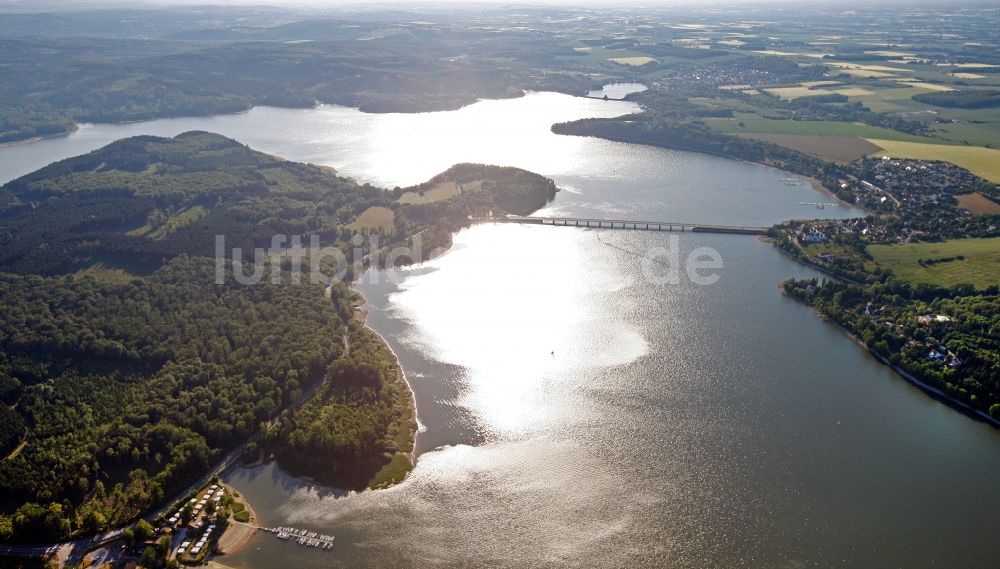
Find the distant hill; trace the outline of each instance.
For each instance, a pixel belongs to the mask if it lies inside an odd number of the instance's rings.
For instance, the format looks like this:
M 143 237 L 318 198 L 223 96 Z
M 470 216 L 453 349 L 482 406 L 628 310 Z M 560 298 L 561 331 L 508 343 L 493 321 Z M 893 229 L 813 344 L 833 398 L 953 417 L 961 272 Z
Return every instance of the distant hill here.
M 345 227 L 367 208 L 392 202 L 387 193 L 338 176 L 327 168 L 288 161 L 255 151 L 221 135 L 191 131 L 172 138 L 144 136 L 121 140 L 87 154 L 57 162 L 6 184 L 0 191 L 4 199 L 1 211 L 7 231 L 0 235 L 0 269 L 19 273 L 56 274 L 78 270 L 98 261 L 120 267 L 157 266 L 181 253 L 209 256 L 214 255 L 214 235 L 225 235 L 229 247 L 268 246 L 274 233 L 319 235 L 331 244 L 344 237 Z

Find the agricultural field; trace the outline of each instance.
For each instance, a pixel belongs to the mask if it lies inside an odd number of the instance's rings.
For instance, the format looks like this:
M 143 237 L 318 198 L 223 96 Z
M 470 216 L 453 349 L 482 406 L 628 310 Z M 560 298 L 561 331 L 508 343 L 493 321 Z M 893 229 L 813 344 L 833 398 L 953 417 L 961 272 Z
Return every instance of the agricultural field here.
M 821 59 L 826 56 L 831 54 L 828 53 L 808 52 L 788 52 L 777 50 L 755 50 L 755 53 L 766 55 L 785 57 L 803 57 Z
M 907 84 L 911 86 L 911 87 L 916 88 L 933 91 L 951 91 L 955 90 L 954 87 L 939 84 L 924 82 L 912 82 Z
M 875 93 L 865 88 L 853 86 L 855 87 L 848 87 L 836 89 L 831 89 L 829 92 L 842 95 L 849 97 L 856 97 L 872 95 Z
M 861 69 L 850 68 L 846 69 L 841 69 L 837 71 L 856 77 L 863 78 L 887 78 L 896 77 L 896 74 L 880 71 Z
M 936 135 L 956 141 L 975 145 L 1000 147 L 1000 108 L 992 109 L 942 109 L 942 115 L 956 122 L 936 124 L 931 128 Z
M 936 91 L 954 90 L 949 86 L 930 83 L 917 80 L 893 80 L 892 84 L 884 82 L 849 87 L 830 91 L 846 95 L 853 102 L 860 102 L 870 109 L 876 112 L 900 113 L 920 111 L 935 110 L 932 106 L 911 100 L 914 95 Z
M 786 100 L 791 100 L 796 98 L 805 97 L 817 96 L 830 94 L 831 92 L 819 89 L 814 89 L 806 86 L 798 85 L 800 86 L 771 88 L 763 89 L 768 93 Z
M 867 155 L 881 151 L 882 149 L 863 138 L 856 137 L 787 134 L 746 134 L 744 136 L 773 143 L 824 159 L 829 161 L 845 163 L 859 159 Z
M 912 73 L 914 70 L 898 67 L 891 67 L 880 65 L 871 65 L 852 63 L 833 63 L 829 65 L 837 70 L 843 70 L 848 73 L 852 70 L 857 70 L 873 72 L 884 73 L 891 75 L 907 73 Z
M 958 207 L 971 213 L 980 215 L 991 214 L 991 215 L 1000 214 L 1000 204 L 990 199 L 979 192 L 956 196 L 958 202 Z
M 706 124 L 715 130 L 731 134 L 784 134 L 852 137 L 934 143 L 939 141 L 894 130 L 857 123 L 830 121 L 800 121 L 769 119 L 756 117 L 741 117 L 737 119 L 705 119 Z
M 634 56 L 632 57 L 619 57 L 609 58 L 609 61 L 622 65 L 632 66 L 636 66 L 636 67 L 644 65 L 648 63 L 658 63 L 657 59 L 647 56 Z
M 869 141 L 885 150 L 875 154 L 879 156 L 890 156 L 896 158 L 905 158 L 925 160 L 942 160 L 963 167 L 983 178 L 995 182 L 1000 182 L 1000 150 L 983 147 L 926 143 L 907 141 L 870 138 Z
M 966 283 L 972 284 L 978 288 L 983 288 L 1000 283 L 1000 238 L 979 238 L 975 239 L 959 239 L 933 243 L 918 243 L 883 245 L 870 245 L 867 249 L 878 265 L 892 270 L 897 277 L 913 283 L 926 283 L 944 286 Z

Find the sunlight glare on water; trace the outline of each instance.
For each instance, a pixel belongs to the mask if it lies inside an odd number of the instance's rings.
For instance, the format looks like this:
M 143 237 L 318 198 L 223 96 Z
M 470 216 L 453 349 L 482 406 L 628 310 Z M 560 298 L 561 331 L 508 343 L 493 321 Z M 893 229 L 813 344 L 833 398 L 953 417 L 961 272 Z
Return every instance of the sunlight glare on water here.
M 552 405 L 553 384 L 574 377 L 579 370 L 623 365 L 646 354 L 648 343 L 634 327 L 607 314 L 605 298 L 630 285 L 633 276 L 608 272 L 583 249 L 600 245 L 592 238 L 583 241 L 574 233 L 535 226 L 481 226 L 464 233 L 461 242 L 443 258 L 427 263 L 420 274 L 404 280 L 390 299 L 402 317 L 415 324 L 422 347 L 441 361 L 466 369 L 467 390 L 460 403 L 471 409 L 488 433 L 506 436 L 521 435 L 545 425 L 552 416 L 568 413 L 564 405 Z M 509 271 L 516 265 L 520 278 Z
M 532 171 L 555 175 L 572 170 L 577 162 L 586 158 L 586 151 L 590 145 L 585 138 L 560 136 L 551 132 L 551 124 L 589 117 L 611 117 L 637 112 L 639 108 L 637 104 L 618 101 L 587 100 L 554 93 L 530 93 L 523 98 L 510 100 L 484 100 L 456 111 L 433 113 L 365 115 L 344 107 L 320 106 L 316 118 L 319 137 L 317 144 L 325 144 L 330 132 L 366 132 L 355 140 L 357 144 L 351 156 L 330 156 L 324 161 L 350 172 L 372 173 L 385 186 L 419 183 L 459 162 L 487 163 L 501 166 L 514 165 Z

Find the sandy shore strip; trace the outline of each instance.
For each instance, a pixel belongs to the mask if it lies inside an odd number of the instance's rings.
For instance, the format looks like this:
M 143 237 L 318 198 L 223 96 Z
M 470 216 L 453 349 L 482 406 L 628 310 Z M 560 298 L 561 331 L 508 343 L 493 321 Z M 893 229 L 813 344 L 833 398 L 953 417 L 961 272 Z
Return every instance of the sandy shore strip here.
M 850 207 L 867 212 L 864 208 L 857 204 L 852 204 L 847 202 L 841 198 L 832 191 L 826 187 L 818 180 L 816 178 L 799 175 L 804 178 L 805 178 L 813 189 L 822 194 L 830 198 L 839 205 Z
M 220 538 L 218 542 L 218 547 L 222 555 L 231 554 L 235 553 L 247 545 L 259 530 L 258 519 L 256 513 L 249 502 L 243 494 L 240 494 L 240 500 L 244 505 L 247 511 L 250 515 L 250 519 L 249 523 L 238 522 L 234 520 L 230 520 L 226 530 Z M 235 496 L 237 491 L 233 487 L 223 484 L 222 485 L 231 494 Z

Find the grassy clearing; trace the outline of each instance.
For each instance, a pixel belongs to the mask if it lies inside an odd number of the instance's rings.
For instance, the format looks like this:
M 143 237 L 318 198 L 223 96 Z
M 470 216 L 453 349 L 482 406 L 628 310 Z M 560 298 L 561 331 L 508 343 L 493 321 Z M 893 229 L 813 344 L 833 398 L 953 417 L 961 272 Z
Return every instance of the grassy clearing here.
M 148 235 L 154 239 L 160 239 L 168 234 L 193 222 L 207 215 L 208 211 L 205 207 L 198 205 L 181 211 L 169 218 L 165 223 Z
M 75 277 L 83 277 L 90 276 L 100 281 L 115 284 L 122 284 L 127 283 L 134 279 L 150 275 L 162 266 L 161 259 L 145 259 L 123 258 L 110 255 L 101 255 L 78 260 L 71 268 Z
M 385 207 L 376 206 L 366 209 L 347 227 L 354 230 L 371 229 L 376 229 L 381 228 L 386 231 L 391 231 L 394 226 L 394 211 Z
M 1000 214 L 1000 204 L 991 200 L 987 197 L 980 193 L 974 193 L 961 195 L 957 197 L 959 203 L 958 207 L 975 214 Z
M 876 154 L 880 156 L 885 155 L 898 158 L 903 158 L 946 161 L 967 169 L 983 178 L 995 182 L 1000 182 L 1000 150 L 973 146 L 919 143 L 915 142 L 869 138 L 869 142 L 884 149 L 884 151 Z
M 91 265 L 76 272 L 75 275 L 79 277 L 91 277 L 98 281 L 113 284 L 127 284 L 138 277 L 121 268 L 108 265 L 103 262 L 96 262 Z
M 391 486 L 400 482 L 404 479 L 406 475 L 413 467 L 408 454 L 397 452 L 388 463 L 381 468 L 369 482 L 369 488 L 373 489 Z
M 174 231 L 184 227 L 208 214 L 208 210 L 200 205 L 184 209 L 174 214 L 161 224 L 155 228 L 149 223 L 128 232 L 129 235 L 142 237 L 144 236 L 153 239 L 160 239 Z
M 480 189 L 483 181 L 477 181 L 472 183 L 458 184 L 452 181 L 443 182 L 428 190 L 421 193 L 410 191 L 403 194 L 397 201 L 403 204 L 423 204 L 446 200 L 460 195 L 462 191 L 474 191 Z
M 11 460 L 17 457 L 26 446 L 28 441 L 22 441 L 19 445 L 10 452 L 3 460 Z
M 981 289 L 1000 282 L 1000 238 L 952 239 L 937 243 L 921 243 L 882 245 L 872 245 L 867 248 L 879 265 L 892 269 L 897 277 L 915 283 L 923 282 L 942 286 L 969 283 Z M 949 261 L 920 265 L 919 260 L 942 260 L 953 259 Z M 965 259 L 959 260 L 959 255 Z

